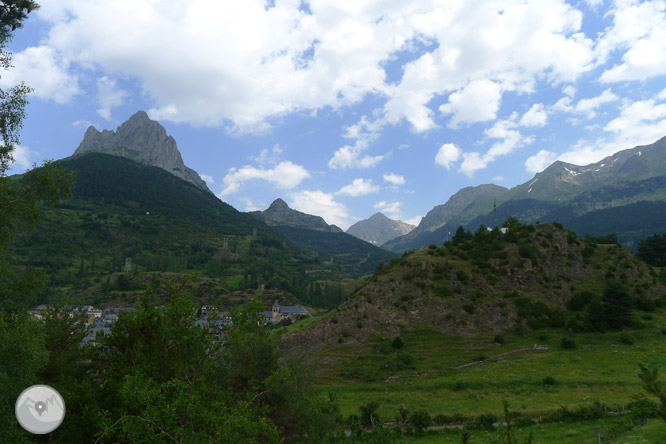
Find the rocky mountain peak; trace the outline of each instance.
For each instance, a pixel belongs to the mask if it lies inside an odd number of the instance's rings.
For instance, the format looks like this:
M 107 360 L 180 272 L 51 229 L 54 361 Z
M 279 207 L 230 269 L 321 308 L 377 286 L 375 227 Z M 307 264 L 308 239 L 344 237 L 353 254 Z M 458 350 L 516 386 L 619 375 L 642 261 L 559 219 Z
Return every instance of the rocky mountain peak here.
M 414 226 L 398 220 L 393 220 L 387 217 L 382 212 L 377 212 L 367 219 L 356 223 L 349 227 L 346 233 L 378 246 L 398 237 L 407 234 L 415 228 Z
M 318 231 L 333 232 L 342 232 L 342 230 L 334 225 L 328 225 L 322 217 L 308 214 L 292 209 L 288 205 L 284 200 L 277 198 L 265 211 L 254 211 L 249 213 L 261 219 L 267 224 L 271 226 L 286 226 L 309 229 Z
M 166 129 L 156 121 L 151 120 L 144 111 L 138 111 L 114 131 L 108 130 L 99 131 L 91 125 L 86 131 L 83 139 L 73 156 L 77 156 L 90 152 L 99 152 L 128 158 L 142 164 L 159 167 L 167 171 L 205 191 L 210 191 L 199 175 L 193 170 L 185 166 L 175 140 L 166 133 Z

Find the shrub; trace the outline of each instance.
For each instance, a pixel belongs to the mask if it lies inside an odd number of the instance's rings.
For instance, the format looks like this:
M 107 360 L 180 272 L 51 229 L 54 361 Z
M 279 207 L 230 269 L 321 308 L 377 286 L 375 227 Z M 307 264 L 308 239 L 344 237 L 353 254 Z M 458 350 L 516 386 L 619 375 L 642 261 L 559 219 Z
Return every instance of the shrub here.
M 426 429 L 432 425 L 432 420 L 429 414 L 424 410 L 420 410 L 413 413 L 409 416 L 409 422 L 414 429 L 415 433 L 420 434 Z
M 401 349 L 404 345 L 404 344 L 400 337 L 396 337 L 393 341 L 392 343 L 392 347 L 395 349 Z
M 495 335 L 494 339 L 494 343 L 503 344 L 504 344 L 505 340 L 503 336 L 501 335 Z
M 575 312 L 581 311 L 590 301 L 594 295 L 588 291 L 583 292 L 574 294 L 565 304 L 568 309 Z
M 493 414 L 483 414 L 474 418 L 468 428 L 474 429 L 491 430 L 495 430 L 495 424 L 498 420 L 497 416 Z
M 633 345 L 634 344 L 634 340 L 626 333 L 622 333 L 619 337 L 619 341 L 623 344 L 629 345 Z
M 466 283 L 469 281 L 469 277 L 468 276 L 464 271 L 460 270 L 456 272 L 456 276 L 461 283 Z
M 561 348 L 564 349 L 574 349 L 576 348 L 576 344 L 574 340 L 569 338 L 563 338 L 561 342 Z
M 462 307 L 466 312 L 470 314 L 474 314 L 475 310 L 474 305 L 470 303 L 466 303 L 468 304 L 464 304 Z
M 547 376 L 542 379 L 542 385 L 551 386 L 555 385 L 556 383 L 555 377 Z

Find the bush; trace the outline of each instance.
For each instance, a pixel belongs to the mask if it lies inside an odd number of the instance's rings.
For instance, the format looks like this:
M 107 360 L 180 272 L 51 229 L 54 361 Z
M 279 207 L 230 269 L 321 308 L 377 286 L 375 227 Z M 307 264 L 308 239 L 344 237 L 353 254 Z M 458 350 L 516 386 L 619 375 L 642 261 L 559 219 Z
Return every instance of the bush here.
M 590 291 L 585 291 L 580 293 L 574 294 L 565 304 L 568 309 L 575 312 L 581 311 L 591 300 L 594 295 Z
M 542 381 L 542 385 L 548 386 L 552 386 L 556 384 L 556 382 L 555 378 L 550 376 L 545 376 Z
M 468 304 L 464 304 L 462 307 L 467 313 L 472 314 L 475 312 L 474 305 L 470 303 L 466 303 Z
M 494 343 L 503 344 L 504 344 L 505 340 L 503 336 L 501 335 L 495 335 L 494 339 Z
M 432 420 L 429 414 L 424 410 L 420 410 L 413 413 L 409 416 L 409 422 L 414 429 L 415 433 L 420 434 L 426 429 L 432 425 Z
M 569 338 L 563 338 L 561 342 L 561 348 L 564 349 L 574 349 L 576 348 L 576 344 L 574 340 Z
M 474 418 L 469 426 L 472 429 L 489 430 L 491 431 L 495 429 L 495 424 L 498 420 L 497 416 L 493 414 L 483 414 Z
M 393 341 L 392 343 L 392 347 L 395 349 L 401 349 L 404 345 L 404 344 L 400 337 L 396 337 Z
M 633 345 L 634 344 L 634 340 L 626 333 L 622 333 L 619 337 L 619 341 L 623 344 L 629 345 Z

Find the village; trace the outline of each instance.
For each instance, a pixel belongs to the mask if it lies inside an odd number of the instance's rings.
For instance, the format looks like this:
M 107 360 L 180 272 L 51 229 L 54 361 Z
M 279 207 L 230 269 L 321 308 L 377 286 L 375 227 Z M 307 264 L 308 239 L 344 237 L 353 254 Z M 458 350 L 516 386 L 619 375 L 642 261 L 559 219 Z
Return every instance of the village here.
M 84 319 L 89 328 L 88 333 L 79 344 L 81 348 L 87 344 L 95 345 L 98 337 L 111 334 L 111 329 L 122 313 L 135 311 L 134 307 L 127 306 L 123 307 L 96 308 L 91 305 L 84 305 L 76 307 L 64 306 L 64 310 L 69 311 L 72 317 L 79 315 Z M 202 305 L 198 311 L 195 323 L 197 327 L 204 328 L 219 341 L 225 337 L 225 329 L 232 325 L 232 320 L 229 312 L 223 311 L 212 305 Z M 306 317 L 312 317 L 311 313 L 303 306 L 282 306 L 276 299 L 270 309 L 262 312 L 262 316 L 264 320 L 264 325 L 272 327 L 280 325 L 287 325 Z M 36 319 L 43 319 L 48 309 L 53 311 L 54 307 L 48 304 L 41 304 L 28 311 Z

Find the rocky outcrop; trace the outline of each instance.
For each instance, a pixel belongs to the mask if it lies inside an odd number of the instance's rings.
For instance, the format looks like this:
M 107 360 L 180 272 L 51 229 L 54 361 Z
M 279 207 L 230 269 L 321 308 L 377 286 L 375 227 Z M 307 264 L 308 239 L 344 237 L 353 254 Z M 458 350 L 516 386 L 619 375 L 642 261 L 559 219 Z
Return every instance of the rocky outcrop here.
M 269 226 L 288 226 L 326 232 L 343 232 L 340 228 L 334 225 L 328 225 L 322 217 L 307 214 L 290 208 L 286 202 L 278 198 L 264 211 L 254 211 L 249 213 L 262 220 Z
M 165 128 L 157 122 L 150 119 L 144 111 L 139 111 L 114 131 L 108 130 L 99 131 L 91 125 L 87 130 L 82 141 L 73 156 L 77 156 L 90 152 L 99 152 L 128 158 L 142 164 L 159 167 L 165 170 L 205 191 L 210 191 L 197 172 L 185 166 L 175 140 L 167 134 Z

